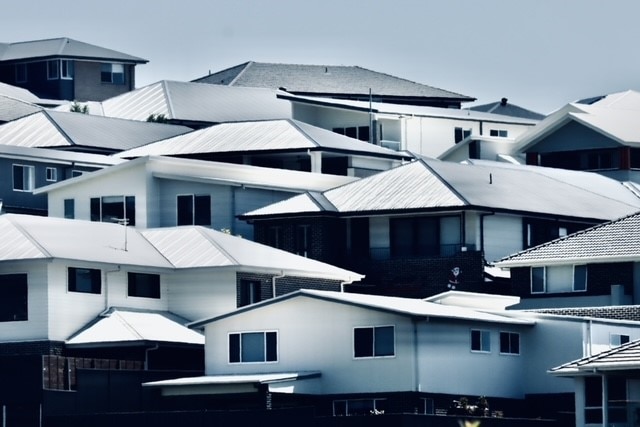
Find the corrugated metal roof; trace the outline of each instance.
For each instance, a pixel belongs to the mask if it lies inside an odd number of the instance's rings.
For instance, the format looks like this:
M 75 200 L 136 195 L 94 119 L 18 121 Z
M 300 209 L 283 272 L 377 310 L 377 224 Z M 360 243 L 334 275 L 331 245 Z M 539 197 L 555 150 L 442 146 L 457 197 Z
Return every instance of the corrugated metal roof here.
M 120 308 L 112 308 L 69 338 L 64 344 L 72 346 L 103 345 L 137 342 L 165 342 L 187 344 L 204 345 L 204 336 L 198 332 L 186 327 L 186 320 L 170 313 L 145 310 L 139 310 Z
M 0 144 L 33 147 L 86 147 L 111 151 L 120 151 L 132 148 L 152 142 L 192 131 L 189 127 L 174 125 L 108 118 L 77 113 L 44 110 L 37 113 L 5 124 L 0 127 Z
M 177 121 L 211 123 L 220 123 L 253 120 L 270 120 L 291 118 L 291 106 L 289 102 L 277 98 L 275 90 L 259 88 L 237 88 L 206 84 L 171 81 L 164 80 L 107 100 L 102 103 L 105 116 L 144 121 L 152 114 L 164 114 L 169 119 Z
M 108 155 L 87 153 L 41 148 L 0 145 L 0 157 L 27 159 L 35 161 L 46 162 L 64 163 L 82 165 L 98 166 L 98 167 L 115 165 L 127 162 L 127 160 Z
M 58 38 L 8 43 L 4 44 L 4 49 L 0 50 L 0 61 L 16 61 L 26 59 L 50 57 L 79 58 L 78 59 L 95 59 L 115 61 L 129 63 L 144 63 L 148 60 L 113 50 L 104 48 L 64 37 Z
M 551 172 L 548 168 L 530 167 L 500 163 L 473 165 L 422 159 L 325 192 L 323 196 L 341 213 L 394 210 L 474 207 L 592 219 L 609 220 L 630 214 L 640 209 L 640 200 L 624 186 L 615 180 L 593 173 L 555 170 Z M 272 205 L 247 213 L 246 217 L 268 215 L 288 215 L 287 207 L 299 212 L 309 203 L 299 197 L 291 202 Z M 312 212 L 318 211 L 315 205 Z
M 640 214 L 635 214 L 584 230 L 504 258 L 494 264 L 501 267 L 511 267 L 537 265 L 582 263 L 591 262 L 614 262 L 623 260 L 632 261 L 640 260 Z
M 459 100 L 463 102 L 473 100 L 474 98 L 378 72 L 355 66 L 312 65 L 294 64 L 260 63 L 251 61 L 244 64 L 203 77 L 195 81 L 219 85 L 224 84 L 232 86 L 272 88 L 277 89 L 282 87 L 293 93 L 348 94 L 368 95 L 370 90 L 375 96 L 384 96 L 420 98 L 443 98 Z
M 585 357 L 551 369 L 549 373 L 560 376 L 573 376 L 577 374 L 592 374 L 596 371 L 616 371 L 621 373 L 625 370 L 631 370 L 636 371 L 640 370 L 640 340 L 635 340 L 618 347 L 605 351 L 595 355 Z
M 20 87 L 14 86 L 4 83 L 0 82 L 0 95 L 33 104 L 37 104 L 40 100 L 39 98 L 28 90 Z
M 470 308 L 439 304 L 419 299 L 374 295 L 302 289 L 298 291 L 266 301 L 259 302 L 219 316 L 194 322 L 188 325 L 192 328 L 200 328 L 207 324 L 248 311 L 257 310 L 266 305 L 274 304 L 294 298 L 300 298 L 305 297 L 316 298 L 336 303 L 341 303 L 358 306 L 375 310 L 389 312 L 407 316 L 424 318 L 432 317 L 483 322 L 528 325 L 534 325 L 536 320 L 514 318 L 494 312 L 488 312 Z
M 148 155 L 183 155 L 209 153 L 265 151 L 275 150 L 303 150 L 323 148 L 342 151 L 359 152 L 365 154 L 398 158 L 406 157 L 395 151 L 360 141 L 323 129 L 293 120 L 269 120 L 234 123 L 228 123 L 216 125 L 123 152 L 118 154 L 119 157 L 130 158 Z
M 315 378 L 321 375 L 321 371 L 299 371 L 295 372 L 267 373 L 238 374 L 222 375 L 212 375 L 196 377 L 190 377 L 143 383 L 142 385 L 148 387 L 169 387 L 192 386 L 209 386 L 233 384 L 266 384 Z
M 491 103 L 471 106 L 468 110 L 479 111 L 512 117 L 516 117 L 535 120 L 540 120 L 544 119 L 545 115 L 533 111 L 507 102 L 506 97 L 503 101 L 498 101 Z

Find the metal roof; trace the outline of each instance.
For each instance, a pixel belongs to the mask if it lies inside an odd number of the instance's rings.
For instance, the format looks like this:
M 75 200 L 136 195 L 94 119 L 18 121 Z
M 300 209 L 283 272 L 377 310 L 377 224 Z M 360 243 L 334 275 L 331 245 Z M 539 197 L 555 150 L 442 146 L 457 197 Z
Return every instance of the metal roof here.
M 478 111 L 507 116 L 512 117 L 516 117 L 535 120 L 540 120 L 544 119 L 545 115 L 524 108 L 514 104 L 508 103 L 506 98 L 501 99 L 503 100 L 486 104 L 470 106 L 468 110 Z
M 277 89 L 282 88 L 291 93 L 344 94 L 352 94 L 368 96 L 370 90 L 375 96 L 421 98 L 441 98 L 452 99 L 464 102 L 472 101 L 474 98 L 400 78 L 391 75 L 370 70 L 357 66 L 314 65 L 292 64 L 264 63 L 251 61 L 195 80 L 195 81 L 219 85 L 268 88 Z
M 20 87 L 15 86 L 0 82 L 0 96 L 8 97 L 17 100 L 23 101 L 27 103 L 36 104 L 40 101 L 40 98 L 35 95 L 28 90 Z
M 163 342 L 187 344 L 204 345 L 204 336 L 198 332 L 186 327 L 187 320 L 168 312 L 119 308 L 111 308 L 106 312 L 80 330 L 67 340 L 65 344 L 71 346 L 106 346 L 116 344 L 143 342 Z
M 593 375 L 594 372 L 601 371 L 618 371 L 631 370 L 636 371 L 640 370 L 640 340 L 636 340 L 603 352 L 594 355 L 585 357 L 562 365 L 551 369 L 548 373 L 559 376 Z
M 127 160 L 108 155 L 87 153 L 41 148 L 14 146 L 0 145 L 0 157 L 29 160 L 33 161 L 68 164 L 87 166 L 99 166 L 97 167 L 110 166 L 125 163 Z
M 102 102 L 104 116 L 143 121 L 153 114 L 164 114 L 167 119 L 186 122 L 217 123 L 257 120 L 267 120 L 291 118 L 290 102 L 276 98 L 277 91 L 271 89 L 255 88 L 240 88 L 164 80 L 109 99 Z
M 279 383 L 289 381 L 302 380 L 321 376 L 321 371 L 298 371 L 294 372 L 264 373 L 239 374 L 221 375 L 212 375 L 196 377 L 189 377 L 143 383 L 142 385 L 148 387 L 169 387 L 192 386 L 219 386 L 233 384 L 262 384 Z
M 0 123 L 14 120 L 40 111 L 42 107 L 36 105 L 28 102 L 0 94 Z
M 587 229 L 520 252 L 497 261 L 495 265 L 501 267 L 510 267 L 543 265 L 603 262 L 640 261 L 640 214 L 632 214 L 632 215 Z
M 210 153 L 246 152 L 280 150 L 314 150 L 321 149 L 361 153 L 365 155 L 382 156 L 396 158 L 404 158 L 409 157 L 392 150 L 351 138 L 295 120 L 279 120 L 256 121 L 233 123 L 228 123 L 216 125 L 119 153 L 119 157 L 130 158 L 148 155 L 184 155 Z
M 38 58 L 49 58 L 53 57 L 62 58 L 87 59 L 98 60 L 124 62 L 122 63 L 144 63 L 149 62 L 145 59 L 113 50 L 93 45 L 65 37 L 61 38 L 57 38 L 9 43 L 2 43 L 0 47 L 0 61 L 13 61 L 28 60 Z
M 480 310 L 450 305 L 444 305 L 419 299 L 374 295 L 303 289 L 282 296 L 243 307 L 229 313 L 207 319 L 199 320 L 188 325 L 192 328 L 201 328 L 207 324 L 248 311 L 259 310 L 261 307 L 296 298 L 314 298 L 330 302 L 357 306 L 378 311 L 388 312 L 405 316 L 424 318 L 438 318 L 521 325 L 535 325 L 535 320 L 514 318 L 495 312 L 488 312 Z
M 39 112 L 5 124 L 0 126 L 0 145 L 10 145 L 31 147 L 84 148 L 107 151 L 121 151 L 163 139 L 192 131 L 192 129 L 184 126 L 126 120 L 102 117 L 76 113 L 47 110 L 43 110 Z
M 553 170 L 539 167 L 525 167 L 495 162 L 476 165 L 421 159 L 331 190 L 327 190 L 322 194 L 333 207 L 336 212 L 343 213 L 421 209 L 463 208 L 468 207 L 516 212 L 525 212 L 568 217 L 609 220 L 640 210 L 640 199 L 619 182 L 595 173 Z M 328 210 L 317 203 L 311 204 L 308 196 L 297 196 L 292 199 L 249 212 L 244 216 L 285 215 L 294 212 L 315 212 Z

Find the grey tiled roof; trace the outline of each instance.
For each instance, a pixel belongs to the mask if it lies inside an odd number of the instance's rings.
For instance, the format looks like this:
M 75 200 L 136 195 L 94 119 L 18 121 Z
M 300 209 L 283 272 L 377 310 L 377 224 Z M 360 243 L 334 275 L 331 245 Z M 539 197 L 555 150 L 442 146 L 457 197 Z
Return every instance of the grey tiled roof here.
M 531 310 L 526 310 L 541 313 L 582 317 L 586 317 L 602 319 L 610 319 L 623 320 L 640 321 L 640 305 L 619 305 L 615 306 L 587 307 L 548 308 L 546 308 Z
M 282 88 L 288 92 L 302 94 L 321 94 L 368 95 L 371 88 L 373 95 L 384 96 L 419 98 L 445 98 L 465 102 L 473 101 L 474 98 L 437 88 L 356 66 L 341 66 L 265 63 L 251 61 L 194 80 L 198 82 L 205 83 L 234 86 L 262 87 L 276 89 Z
M 507 102 L 497 101 L 496 102 L 469 107 L 469 110 L 484 112 L 508 116 L 511 117 L 516 117 L 537 120 L 541 120 L 545 118 L 545 115 L 524 108 Z
M 571 263 L 575 261 L 590 262 L 607 262 L 640 260 L 640 214 L 635 213 L 628 216 L 587 229 L 515 254 L 498 261 L 495 265 L 503 267 L 511 267 L 537 265 L 544 265 L 552 262 L 556 263 L 561 262 Z
M 550 370 L 550 373 L 561 376 L 563 375 L 572 376 L 572 374 L 578 374 L 581 372 L 592 372 L 596 369 L 602 371 L 615 370 L 619 372 L 623 369 L 632 370 L 636 371 L 640 370 L 640 340 L 635 340 L 621 346 L 597 354 L 573 361 Z
M 113 50 L 97 46 L 65 37 L 50 39 L 9 43 L 0 43 L 0 61 L 18 61 L 26 59 L 55 57 L 60 58 L 95 59 L 115 61 L 131 63 L 144 63 L 149 62 L 145 59 Z

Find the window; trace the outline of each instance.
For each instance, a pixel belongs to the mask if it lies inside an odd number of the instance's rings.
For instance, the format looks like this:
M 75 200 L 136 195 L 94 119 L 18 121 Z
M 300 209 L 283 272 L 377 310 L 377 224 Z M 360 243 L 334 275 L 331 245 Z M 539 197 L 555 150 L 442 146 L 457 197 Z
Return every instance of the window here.
M 520 355 L 520 336 L 518 333 L 508 332 L 500 332 L 500 353 L 505 354 Z
M 70 267 L 68 269 L 68 291 L 73 292 L 101 294 L 101 271 L 97 269 L 80 268 Z
M 47 61 L 47 79 L 50 80 L 54 80 L 59 78 L 59 61 L 57 60 L 51 60 Z
M 260 281 L 256 280 L 241 280 L 239 287 L 239 298 L 238 307 L 240 307 L 255 303 L 260 301 L 261 297 L 261 285 Z
M 531 294 L 538 293 L 545 293 L 545 267 L 531 267 Z
M 35 171 L 34 166 L 21 165 L 17 165 L 13 164 L 13 191 L 33 191 L 34 187 L 35 177 Z
M 296 234 L 295 247 L 295 254 L 302 256 L 307 257 L 309 253 L 311 238 L 311 229 L 310 225 L 297 225 L 295 230 Z
M 461 127 L 455 127 L 454 130 L 454 141 L 456 144 L 471 135 L 472 130 L 470 129 L 464 129 Z
M 333 416 L 339 416 L 370 415 L 378 413 L 384 413 L 386 408 L 386 399 L 351 399 L 347 400 L 333 400 Z
M 208 195 L 177 195 L 177 225 L 194 225 L 211 226 L 211 197 Z
M 531 294 L 542 293 L 582 292 L 587 290 L 587 265 L 560 265 L 562 266 L 540 267 L 531 267 Z
M 46 170 L 46 180 L 54 182 L 57 181 L 57 169 L 53 167 L 47 167 Z
M 28 299 L 27 274 L 4 274 L 0 276 L 0 322 L 24 321 L 28 320 Z
M 278 226 L 269 226 L 267 229 L 267 245 L 276 248 L 282 248 L 283 242 L 283 232 L 282 227 Z
M 353 126 L 354 127 L 334 127 L 333 132 L 353 138 L 357 139 L 362 141 L 369 142 L 370 136 L 370 126 L 361 126 L 357 127 Z
M 617 347 L 627 343 L 631 340 L 629 335 L 619 334 L 611 334 L 610 337 L 610 346 L 613 347 Z
M 65 199 L 64 202 L 64 218 L 70 219 L 74 219 L 75 217 L 75 200 L 73 199 Z
M 135 196 L 107 196 L 99 198 L 91 198 L 90 203 L 90 217 L 91 221 L 121 223 L 126 219 L 126 225 L 135 226 Z
M 422 414 L 431 415 L 435 414 L 435 407 L 433 398 L 421 398 L 421 399 L 423 403 Z
M 495 137 L 508 137 L 508 131 L 503 129 L 491 129 L 490 132 L 490 136 Z
M 124 64 L 116 64 L 106 63 L 101 65 L 101 83 L 123 84 L 125 83 L 124 68 Z
M 419 256 L 440 256 L 440 218 L 434 217 L 416 217 L 414 218 L 392 218 L 390 221 L 390 243 L 391 255 L 394 257 Z
M 277 362 L 277 332 L 273 331 L 267 332 L 256 332 L 234 333 L 229 334 L 229 363 L 249 363 L 272 362 Z
M 585 385 L 585 422 L 588 424 L 602 424 L 602 378 L 598 376 L 585 377 L 584 387 Z
M 477 352 L 490 352 L 490 331 L 484 330 L 471 330 L 471 350 Z
M 394 326 L 379 326 L 377 327 L 368 327 L 354 328 L 353 338 L 354 342 L 354 358 L 384 357 L 395 356 L 395 336 Z
M 139 297 L 159 299 L 160 297 L 160 276 L 157 274 L 152 274 L 128 272 L 128 296 L 133 297 Z
M 573 268 L 573 291 L 576 292 L 587 291 L 587 265 L 575 265 Z
M 69 79 L 67 80 L 73 79 L 74 73 L 74 62 L 70 60 L 60 60 L 60 75 L 62 79 Z
M 24 63 L 20 63 L 15 65 L 15 79 L 16 83 L 22 83 L 27 82 L 27 64 Z

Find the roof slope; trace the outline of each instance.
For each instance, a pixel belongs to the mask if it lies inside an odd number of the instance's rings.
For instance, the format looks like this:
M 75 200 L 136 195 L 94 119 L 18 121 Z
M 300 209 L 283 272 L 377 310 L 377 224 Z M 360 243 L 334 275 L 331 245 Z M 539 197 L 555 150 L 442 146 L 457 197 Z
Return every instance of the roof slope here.
M 289 101 L 277 99 L 275 90 L 260 88 L 236 88 L 196 83 L 170 81 L 164 80 L 109 99 L 102 102 L 102 108 L 104 116 L 144 121 L 152 114 L 164 114 L 167 119 L 176 121 L 193 122 L 219 123 L 252 120 L 267 120 L 291 118 L 291 109 Z
M 551 369 L 549 373 L 559 376 L 571 376 L 583 374 L 593 374 L 594 370 L 603 371 L 640 370 L 640 340 L 635 340 L 615 348 L 590 356 L 573 361 Z
M 640 260 L 640 214 L 637 213 L 575 233 L 517 253 L 496 262 L 496 266 L 511 267 L 535 265 L 566 264 L 577 262 L 601 262 L 634 261 Z
M 73 147 L 109 151 L 113 152 L 129 149 L 152 142 L 192 131 L 193 129 L 183 126 L 134 121 L 102 117 L 76 113 L 47 110 L 42 111 L 5 124 L 0 127 L 0 144 L 29 147 L 69 148 Z
M 86 43 L 65 37 L 61 38 L 57 38 L 9 43 L 0 43 L 0 61 L 17 61 L 26 59 L 43 58 L 64 58 L 87 59 L 124 62 L 129 63 L 144 63 L 149 62 L 145 59 L 113 50 Z
M 443 98 L 466 102 L 474 100 L 474 98 L 437 88 L 356 66 L 341 66 L 265 63 L 251 61 L 200 78 L 193 81 L 220 85 L 282 89 L 292 93 L 307 94 L 340 95 L 350 95 L 369 96 L 370 91 L 376 96 L 418 98 Z
M 514 104 L 508 103 L 506 98 L 501 99 L 503 100 L 486 104 L 471 106 L 469 110 L 485 112 L 495 114 L 503 115 L 511 117 L 516 117 L 536 120 L 540 120 L 544 119 L 545 115 L 524 108 Z
M 318 196 L 306 194 L 247 213 L 246 217 L 270 215 L 285 215 L 295 212 L 318 212 L 331 210 L 341 213 L 412 210 L 422 209 L 489 208 L 495 210 L 515 212 L 526 212 L 559 216 L 607 220 L 630 214 L 640 209 L 640 200 L 624 186 L 618 182 L 594 173 L 563 171 L 554 172 L 541 167 L 524 167 L 502 163 L 464 164 L 422 159 L 325 192 L 321 195 L 333 208 L 328 210 L 325 203 L 318 203 Z
M 276 120 L 227 123 L 216 125 L 119 153 L 117 157 L 130 158 L 151 155 L 184 155 L 210 153 L 248 152 L 280 150 L 315 150 L 320 149 L 338 151 L 360 152 L 369 155 L 376 155 L 396 158 L 407 157 L 398 152 L 351 138 L 295 120 Z

